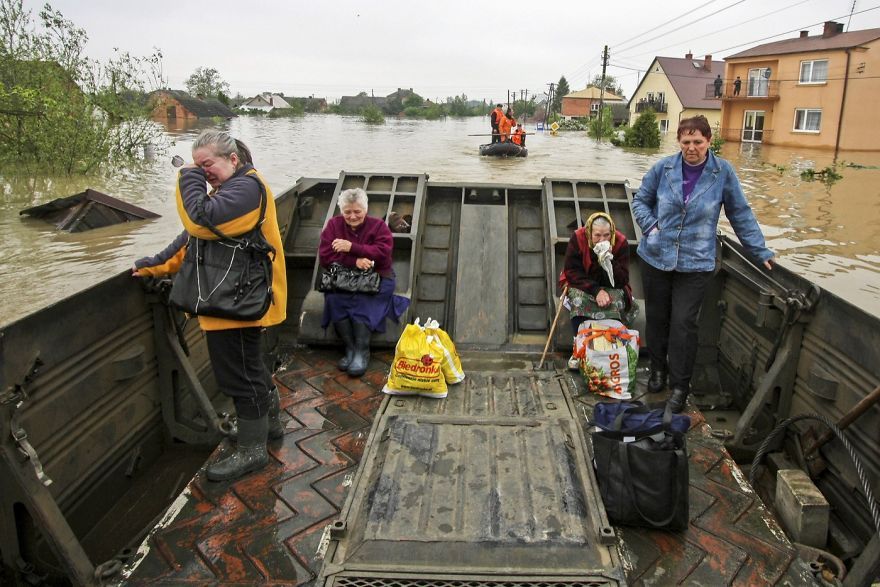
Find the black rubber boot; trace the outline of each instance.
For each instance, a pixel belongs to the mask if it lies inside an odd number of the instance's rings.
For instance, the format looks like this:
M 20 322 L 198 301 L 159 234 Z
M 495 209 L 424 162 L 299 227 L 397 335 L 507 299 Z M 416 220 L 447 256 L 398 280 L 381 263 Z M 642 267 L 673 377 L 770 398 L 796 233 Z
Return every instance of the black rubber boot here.
M 225 481 L 238 478 L 248 473 L 263 468 L 268 462 L 268 456 L 266 448 L 268 433 L 268 419 L 265 415 L 259 419 L 253 420 L 238 419 L 238 441 L 235 451 L 225 458 L 207 467 L 206 475 L 209 481 Z
M 650 373 L 647 385 L 648 392 L 653 393 L 659 393 L 665 389 L 667 381 L 667 371 L 660 369 L 652 369 Z
M 281 438 L 283 436 L 285 428 L 280 418 L 280 397 L 277 387 L 273 387 L 269 392 L 268 399 L 268 438 L 273 440 Z M 230 440 L 237 441 L 238 435 L 238 426 L 237 421 L 233 420 L 228 434 L 227 435 Z
M 277 386 L 273 386 L 269 393 L 268 424 L 268 439 L 278 439 L 283 436 L 285 428 L 280 418 L 280 398 Z
M 686 404 L 689 393 L 687 390 L 677 387 L 673 389 L 672 394 L 667 403 L 673 413 L 680 413 L 684 408 Z
M 352 361 L 347 370 L 348 374 L 353 377 L 361 377 L 365 372 L 370 359 L 370 341 L 372 332 L 367 324 L 357 322 L 353 322 L 353 326 L 355 346 L 355 352 Z
M 354 357 L 355 351 L 355 344 L 353 327 L 351 319 L 347 319 L 333 323 L 337 334 L 343 342 L 345 346 L 345 355 L 338 363 L 338 368 L 343 371 L 347 371 Z

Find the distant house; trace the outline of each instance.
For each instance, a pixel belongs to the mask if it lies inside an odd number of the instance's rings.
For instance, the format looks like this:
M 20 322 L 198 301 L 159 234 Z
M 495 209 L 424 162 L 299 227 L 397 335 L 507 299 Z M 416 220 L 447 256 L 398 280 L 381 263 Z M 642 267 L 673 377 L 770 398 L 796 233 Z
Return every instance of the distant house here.
M 700 115 L 705 116 L 713 127 L 720 123 L 722 100 L 714 96 L 713 80 L 719 75 L 724 76 L 724 62 L 713 62 L 711 55 L 695 60 L 689 52 L 684 58 L 662 57 L 655 57 L 636 89 L 629 102 L 630 124 L 645 110 L 652 109 L 655 113 L 661 133 L 677 129 L 678 122 L 682 119 Z
M 208 99 L 194 98 L 184 91 L 174 90 L 159 90 L 149 94 L 153 103 L 152 118 L 156 120 L 173 120 L 211 118 L 217 117 L 228 118 L 237 116 L 231 109 L 216 99 Z
M 361 92 L 356 96 L 343 96 L 340 100 L 340 108 L 346 112 L 358 112 L 369 104 L 373 104 L 380 108 L 385 109 L 390 105 L 401 104 L 410 96 L 415 94 L 412 88 L 406 89 L 402 88 L 398 88 L 398 90 L 386 96 L 380 97 L 369 95 L 365 92 Z
M 292 106 L 296 104 L 301 105 L 304 112 L 313 113 L 319 113 L 327 111 L 328 105 L 325 98 L 317 98 L 313 96 L 305 97 L 296 97 L 283 96 L 281 97 Z
M 565 95 L 562 99 L 561 110 L 561 115 L 566 119 L 590 117 L 599 111 L 600 100 L 605 105 L 624 104 L 625 100 L 621 97 L 606 90 L 603 94 L 600 88 L 593 86 L 587 86 L 585 89 Z
M 291 104 L 286 101 L 281 94 L 273 94 L 268 92 L 264 92 L 247 100 L 240 105 L 240 108 L 247 110 L 260 110 L 265 112 L 269 112 L 278 108 L 290 108 Z
M 380 108 L 383 108 L 386 102 L 386 98 L 369 95 L 365 92 L 361 92 L 356 96 L 343 96 L 340 100 L 340 108 L 345 112 L 358 112 L 365 107 L 371 104 L 375 105 Z
M 877 137 L 880 127 L 875 105 L 880 92 L 880 28 L 843 32 L 843 24 L 829 21 L 824 23 L 823 34 L 811 36 L 804 30 L 795 38 L 759 45 L 725 58 L 726 68 L 723 96 L 722 131 L 726 140 L 800 147 L 878 151 L 880 147 Z M 740 79 L 739 92 L 735 92 L 734 81 Z

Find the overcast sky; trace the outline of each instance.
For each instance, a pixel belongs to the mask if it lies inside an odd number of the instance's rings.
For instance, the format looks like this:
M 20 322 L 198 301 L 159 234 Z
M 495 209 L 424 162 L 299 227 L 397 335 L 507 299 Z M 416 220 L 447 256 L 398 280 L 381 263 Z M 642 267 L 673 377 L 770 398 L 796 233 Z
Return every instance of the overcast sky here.
M 90 39 L 87 51 L 90 57 L 105 58 L 115 48 L 146 56 L 157 46 L 164 55 L 164 74 L 173 89 L 184 89 L 184 81 L 199 66 L 214 67 L 230 86 L 232 95 L 274 91 L 296 96 L 315 95 L 331 99 L 365 90 L 383 96 L 401 87 L 412 88 L 424 97 L 436 99 L 464 93 L 471 99 L 506 100 L 507 90 L 544 92 L 564 74 L 572 90 L 582 89 L 592 77 L 601 73 L 602 46 L 610 46 L 609 74 L 616 77 L 629 97 L 654 56 L 682 57 L 690 50 L 697 59 L 711 53 L 716 60 L 758 44 L 794 37 L 803 29 L 819 35 L 825 20 L 838 20 L 851 31 L 880 27 L 880 0 L 632 0 L 599 2 L 595 0 L 486 2 L 482 0 L 372 0 L 204 0 L 198 3 L 185 0 L 56 0 L 49 3 L 86 31 Z M 44 1 L 24 0 L 25 7 L 37 14 Z

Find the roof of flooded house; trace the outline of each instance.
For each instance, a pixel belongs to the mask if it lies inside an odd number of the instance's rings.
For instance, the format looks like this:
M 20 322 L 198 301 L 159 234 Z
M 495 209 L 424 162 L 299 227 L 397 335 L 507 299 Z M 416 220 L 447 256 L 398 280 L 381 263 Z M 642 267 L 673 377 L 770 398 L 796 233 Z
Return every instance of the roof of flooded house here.
M 565 95 L 564 98 L 587 99 L 599 99 L 601 98 L 607 101 L 612 101 L 616 100 L 623 101 L 623 98 L 607 90 L 602 93 L 600 88 L 593 86 L 588 86 L 587 88 L 574 92 Z
M 163 92 L 172 97 L 188 110 L 200 118 L 217 117 L 229 118 L 237 116 L 231 109 L 218 100 L 212 98 L 202 99 L 194 97 L 182 90 L 163 90 Z
M 855 47 L 880 38 L 880 28 L 874 28 L 857 31 L 798 37 L 755 46 L 739 53 L 728 56 L 725 60 L 817 51 L 840 50 Z
M 710 61 L 710 69 L 705 68 L 705 60 L 701 59 L 665 57 L 656 57 L 655 60 L 661 67 L 668 79 L 684 108 L 715 110 L 720 110 L 721 106 L 720 100 L 706 97 L 706 84 L 710 83 L 719 75 L 724 75 L 724 63 L 720 61 Z

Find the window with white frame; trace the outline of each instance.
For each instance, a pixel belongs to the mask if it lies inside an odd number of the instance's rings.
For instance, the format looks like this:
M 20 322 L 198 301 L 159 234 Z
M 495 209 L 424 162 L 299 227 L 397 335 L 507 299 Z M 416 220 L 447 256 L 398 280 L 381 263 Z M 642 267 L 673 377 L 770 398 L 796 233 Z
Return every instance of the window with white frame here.
M 828 77 L 828 60 L 813 60 L 811 61 L 802 61 L 800 65 L 800 72 L 799 83 L 803 84 L 818 83 L 823 83 L 827 81 Z
M 591 112 L 598 112 L 599 110 L 599 102 L 594 102 L 596 101 L 592 102 L 591 103 Z
M 661 133 L 667 133 L 668 131 L 669 120 L 667 119 L 661 119 L 657 122 L 659 122 L 659 129 Z
M 821 123 L 822 111 L 819 109 L 796 109 L 795 113 L 794 128 L 795 131 L 810 132 L 819 132 L 821 129 Z

